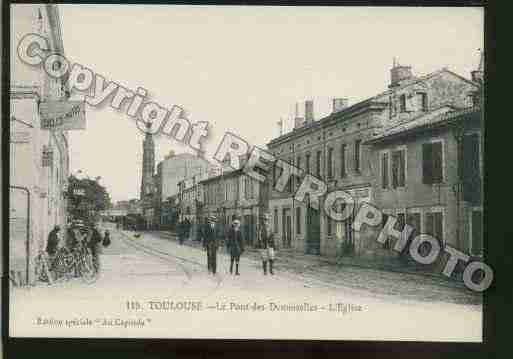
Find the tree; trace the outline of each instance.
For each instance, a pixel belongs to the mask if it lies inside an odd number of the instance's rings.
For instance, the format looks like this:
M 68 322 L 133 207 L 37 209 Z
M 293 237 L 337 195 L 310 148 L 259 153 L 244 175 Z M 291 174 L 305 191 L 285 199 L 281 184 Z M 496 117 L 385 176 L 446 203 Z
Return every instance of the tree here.
M 90 178 L 79 179 L 72 175 L 70 175 L 68 183 L 69 183 L 67 192 L 69 203 L 68 211 L 71 217 L 89 221 L 95 220 L 98 216 L 98 212 L 110 208 L 111 204 L 110 196 L 106 189 L 95 180 L 89 179 Z

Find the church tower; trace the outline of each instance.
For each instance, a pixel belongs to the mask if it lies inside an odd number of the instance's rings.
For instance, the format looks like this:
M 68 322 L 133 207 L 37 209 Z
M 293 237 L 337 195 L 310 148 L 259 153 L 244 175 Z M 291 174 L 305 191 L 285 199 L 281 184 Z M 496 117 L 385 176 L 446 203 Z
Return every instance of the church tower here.
M 155 171 L 155 146 L 152 134 L 150 133 L 151 123 L 145 123 L 148 130 L 145 134 L 145 138 L 143 141 L 143 151 L 142 174 L 141 186 L 140 199 L 143 200 L 147 196 L 153 192 L 153 178 Z

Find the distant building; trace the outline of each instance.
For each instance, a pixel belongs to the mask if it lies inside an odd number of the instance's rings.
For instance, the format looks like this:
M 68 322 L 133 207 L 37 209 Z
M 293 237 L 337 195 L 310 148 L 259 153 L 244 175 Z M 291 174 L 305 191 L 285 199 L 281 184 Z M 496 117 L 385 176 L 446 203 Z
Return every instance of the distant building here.
M 157 171 L 153 178 L 155 194 L 154 211 L 154 222 L 162 226 L 165 223 L 169 224 L 175 221 L 176 214 L 172 207 L 173 207 L 169 201 L 179 195 L 179 183 L 184 180 L 193 178 L 195 176 L 207 176 L 215 171 L 216 167 L 200 156 L 194 154 L 184 153 L 175 155 L 172 150 L 163 160 L 157 164 Z M 166 207 L 166 215 L 163 214 L 163 207 Z
M 241 228 L 244 234 L 244 237 L 248 244 L 254 244 L 258 240 L 257 235 L 261 225 L 260 220 L 267 207 L 267 199 L 268 191 L 266 183 L 262 183 L 246 175 L 242 169 L 238 169 L 229 171 L 220 175 L 206 179 L 200 182 L 202 199 L 201 207 L 202 211 L 199 220 L 203 222 L 205 217 L 209 215 L 216 215 L 218 224 L 223 226 L 224 232 L 228 229 L 234 219 L 239 218 L 241 222 Z
M 160 198 L 165 199 L 171 196 L 178 194 L 178 183 L 183 180 L 198 175 L 203 175 L 213 170 L 214 166 L 204 158 L 194 154 L 186 153 L 176 154 L 172 151 L 164 160 L 158 163 L 157 168 L 157 173 L 160 182 L 157 185 L 162 197 Z
M 338 189 L 349 192 L 359 203 L 366 202 L 373 203 L 377 200 L 374 185 L 379 173 L 374 160 L 374 149 L 366 142 L 390 129 L 423 117 L 428 118 L 439 116 L 446 112 L 471 106 L 473 96 L 480 86 L 477 82 L 465 78 L 445 68 L 424 76 L 414 76 L 410 67 L 394 63 L 391 72 L 391 82 L 386 91 L 352 105 L 344 98 L 333 100 L 333 113 L 321 119 L 315 121 L 312 101 L 306 101 L 304 118 L 296 118 L 295 127 L 292 131 L 270 141 L 267 148 L 278 158 L 293 164 L 328 184 L 328 192 Z M 366 248 L 367 242 L 351 227 L 352 219 L 345 222 L 334 222 L 321 211 L 314 210 L 307 204 L 293 200 L 293 195 L 302 180 L 298 178 L 291 178 L 284 193 L 271 190 L 269 203 L 274 231 L 280 246 L 293 248 L 301 252 L 331 256 L 336 256 L 343 245 L 349 247 L 355 255 L 375 255 L 373 248 Z M 274 183 L 279 175 L 278 170 L 271 174 Z M 397 179 L 402 186 L 405 179 L 401 177 Z M 402 156 L 399 162 L 405 164 Z

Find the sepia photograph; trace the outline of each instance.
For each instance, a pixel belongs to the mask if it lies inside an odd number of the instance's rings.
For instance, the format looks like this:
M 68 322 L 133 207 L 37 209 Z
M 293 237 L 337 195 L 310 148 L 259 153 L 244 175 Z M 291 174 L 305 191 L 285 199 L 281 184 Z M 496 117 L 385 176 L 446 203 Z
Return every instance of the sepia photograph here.
M 10 140 L 2 146 L 9 162 L 8 229 L 8 324 L 8 335 L 14 338 L 114 338 L 399 341 L 483 343 L 483 294 L 493 283 L 494 273 L 485 256 L 484 214 L 484 90 L 486 81 L 483 7 L 257 6 L 66 4 L 11 3 L 9 38 L 9 119 L 3 121 Z

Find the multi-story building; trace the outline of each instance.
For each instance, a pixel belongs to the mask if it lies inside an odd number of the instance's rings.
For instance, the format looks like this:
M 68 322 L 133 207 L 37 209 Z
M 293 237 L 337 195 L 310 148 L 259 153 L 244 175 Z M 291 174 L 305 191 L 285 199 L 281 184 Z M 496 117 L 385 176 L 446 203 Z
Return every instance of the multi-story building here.
M 178 184 L 182 180 L 191 178 L 198 175 L 201 176 L 206 174 L 214 166 L 203 157 L 193 154 L 187 153 L 175 154 L 172 150 L 157 166 L 157 172 L 160 179 L 160 190 L 162 199 L 164 200 L 171 196 L 178 194 L 179 191 Z
M 53 78 L 47 75 L 41 66 L 31 66 L 21 61 L 17 50 L 20 40 L 27 34 L 37 34 L 47 39 L 50 53 L 55 53 L 64 56 L 64 51 L 59 14 L 57 5 L 15 4 L 9 7 L 11 12 L 10 45 L 10 196 L 10 270 L 22 275 L 24 282 L 34 283 L 34 258 L 40 250 L 44 250 L 49 232 L 55 225 L 59 225 L 64 229 L 60 232 L 65 234 L 64 228 L 67 222 L 66 198 L 64 197 L 69 171 L 69 152 L 67 131 L 54 127 L 49 129 L 41 123 L 42 116 L 48 115 L 43 108 L 68 104 L 69 92 L 62 78 Z
M 357 203 L 355 209 L 362 202 L 374 203 L 376 199 L 374 184 L 378 174 L 378 170 L 373 162 L 373 150 L 366 142 L 390 128 L 402 125 L 423 116 L 436 116 L 453 109 L 468 107 L 472 96 L 478 88 L 478 84 L 459 75 L 445 68 L 424 76 L 414 76 L 410 67 L 395 64 L 391 70 L 391 81 L 387 90 L 348 107 L 348 99 L 334 99 L 333 104 L 333 113 L 319 120 L 314 119 L 313 102 L 307 101 L 305 107 L 305 118 L 295 118 L 295 125 L 292 131 L 272 140 L 268 145 L 269 151 L 278 158 L 293 164 L 327 183 L 328 192 L 337 189 L 344 190 L 351 194 Z M 289 182 L 285 192 L 281 193 L 271 190 L 269 204 L 274 230 L 281 246 L 290 247 L 302 252 L 332 256 L 338 253 L 343 242 L 348 243 L 356 254 L 367 254 L 363 234 L 353 231 L 351 219 L 345 222 L 335 222 L 325 215 L 323 211 L 312 209 L 308 204 L 295 201 L 292 194 L 297 190 L 301 179 L 293 177 Z M 273 171 L 275 181 L 279 171 Z
M 483 123 L 480 90 L 475 93 L 473 106 L 465 109 L 446 109 L 445 113 L 421 115 L 407 123 L 390 128 L 367 142 L 371 149 L 370 160 L 377 173 L 374 183 L 374 204 L 387 214 L 397 216 L 399 230 L 406 223 L 415 229 L 413 235 L 423 233 L 429 234 L 437 238 L 442 247 L 447 244 L 473 256 L 482 256 L 483 252 L 482 221 L 483 203 L 482 180 L 483 176 L 483 148 L 482 131 Z M 397 256 L 389 241 L 382 244 L 370 240 L 365 246 L 390 256 Z M 483 60 L 478 69 L 472 73 L 473 81 L 483 86 L 484 82 Z M 446 258 L 441 257 L 432 266 L 439 269 Z
M 204 180 L 199 182 L 202 188 L 202 194 L 203 202 L 201 205 L 203 218 L 208 215 L 215 215 L 220 226 L 226 231 L 231 223 L 235 218 L 239 218 L 244 237 L 248 244 L 254 244 L 257 240 L 257 234 L 261 224 L 260 219 L 267 206 L 267 198 L 268 192 L 266 183 L 262 183 L 246 175 L 242 169 L 227 171 L 219 175 Z

